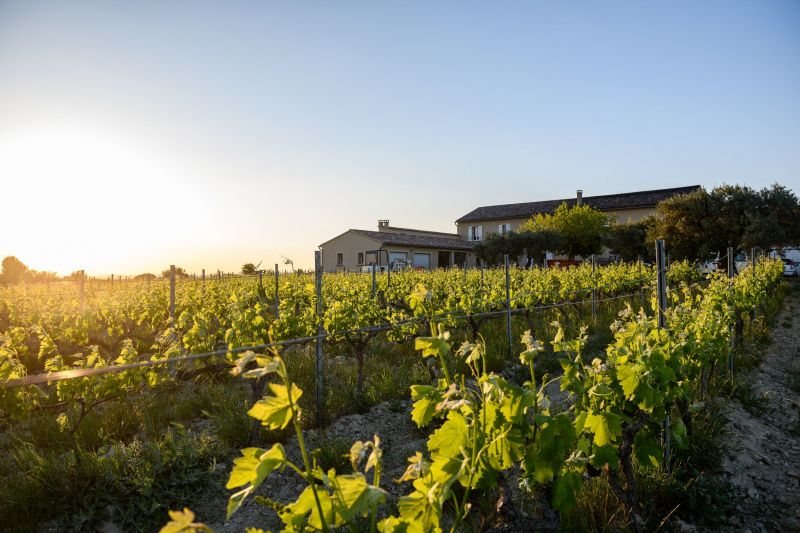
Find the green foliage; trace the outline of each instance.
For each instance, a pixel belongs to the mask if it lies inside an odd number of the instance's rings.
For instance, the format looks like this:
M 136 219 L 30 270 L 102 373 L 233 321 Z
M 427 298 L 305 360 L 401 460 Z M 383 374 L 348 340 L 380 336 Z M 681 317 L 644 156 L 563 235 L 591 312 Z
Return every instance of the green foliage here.
M 665 239 L 671 258 L 697 260 L 718 252 L 723 256 L 728 246 L 738 249 L 756 246 L 765 249 L 794 243 L 800 234 L 800 203 L 795 195 L 788 188 L 776 184 L 758 191 L 739 185 L 722 185 L 708 192 L 702 189 L 685 195 L 676 196 L 658 204 L 656 216 L 648 233 L 648 240 Z
M 606 243 L 611 252 L 624 261 L 634 261 L 649 258 L 654 255 L 653 248 L 647 238 L 647 228 L 650 220 L 644 220 L 636 222 L 613 223 L 609 228 Z
M 563 240 L 561 246 L 554 251 L 563 253 L 571 258 L 577 255 L 584 257 L 601 253 L 608 229 L 609 217 L 587 205 L 569 207 L 566 203 L 562 203 L 553 214 L 536 214 L 527 222 L 520 227 L 522 231 L 547 231 L 559 234 Z
M 14 256 L 7 256 L 2 261 L 2 273 L 0 273 L 0 283 L 16 283 L 22 280 L 25 275 L 28 271 L 28 267 Z

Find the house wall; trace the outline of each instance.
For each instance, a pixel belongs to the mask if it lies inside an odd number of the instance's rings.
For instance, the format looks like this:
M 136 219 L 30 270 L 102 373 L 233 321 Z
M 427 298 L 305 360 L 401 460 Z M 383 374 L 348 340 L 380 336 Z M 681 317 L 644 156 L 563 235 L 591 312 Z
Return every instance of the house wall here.
M 361 266 L 358 263 L 358 252 L 363 252 L 380 248 L 380 243 L 364 235 L 349 231 L 329 241 L 321 246 L 323 253 L 323 272 L 352 271 L 360 270 Z M 337 265 L 337 253 L 343 253 L 343 265 Z M 365 256 L 368 265 L 369 258 Z
M 358 252 L 365 252 L 365 264 L 369 265 L 372 260 L 378 265 L 387 265 L 386 253 L 382 253 L 377 256 L 366 254 L 366 250 L 374 250 L 382 248 L 390 252 L 398 252 L 405 253 L 407 258 L 413 262 L 414 252 L 430 254 L 430 268 L 439 268 L 438 254 L 440 250 L 451 252 L 457 251 L 440 248 L 426 248 L 388 245 L 382 246 L 381 243 L 361 234 L 349 231 L 320 246 L 323 252 L 323 272 L 349 272 L 360 271 L 363 265 L 358 263 Z M 475 258 L 473 252 L 466 252 L 467 267 L 475 267 Z M 342 253 L 343 261 L 342 265 L 337 264 L 337 253 Z
M 489 235 L 498 233 L 500 224 L 510 224 L 510 231 L 519 231 L 519 227 L 528 221 L 530 218 L 516 218 L 512 219 L 504 219 L 488 220 L 457 223 L 457 231 L 461 239 L 468 240 L 469 227 L 474 226 L 483 226 L 483 240 L 487 239 Z M 648 208 L 623 209 L 604 212 L 609 216 L 613 218 L 617 223 L 636 222 L 647 216 L 655 214 L 656 210 L 653 206 Z M 610 256 L 608 248 L 604 248 L 603 252 L 597 257 L 600 259 L 608 259 Z M 526 258 L 519 258 L 519 264 L 523 266 L 526 262 Z M 554 257 L 564 259 L 563 255 Z

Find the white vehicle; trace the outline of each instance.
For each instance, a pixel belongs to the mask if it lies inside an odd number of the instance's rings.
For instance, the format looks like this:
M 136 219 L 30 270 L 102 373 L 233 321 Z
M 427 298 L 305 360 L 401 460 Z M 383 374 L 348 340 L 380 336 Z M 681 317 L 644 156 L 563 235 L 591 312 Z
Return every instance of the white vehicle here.
M 784 264 L 784 268 L 783 275 L 785 276 L 800 277 L 800 265 L 794 261 L 786 258 L 781 258 Z
M 699 265 L 699 271 L 703 274 L 710 274 L 716 271 L 718 267 L 719 259 L 719 253 L 715 254 L 712 254 L 708 260 L 704 262 Z
M 365 273 L 369 273 L 373 271 L 373 270 L 377 273 L 385 273 L 387 270 L 387 266 L 383 265 L 363 265 L 361 268 L 361 272 Z
M 750 264 L 751 258 L 747 254 L 743 253 L 739 253 L 739 254 L 735 256 L 734 261 L 736 272 L 740 272 Z

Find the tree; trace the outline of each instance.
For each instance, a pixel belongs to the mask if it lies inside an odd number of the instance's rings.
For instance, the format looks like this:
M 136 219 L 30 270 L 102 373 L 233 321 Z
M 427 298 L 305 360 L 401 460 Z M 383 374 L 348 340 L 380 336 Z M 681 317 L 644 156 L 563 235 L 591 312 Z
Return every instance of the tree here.
M 709 215 L 710 203 L 708 195 L 704 188 L 687 194 L 674 196 L 658 204 L 656 208 L 655 222 L 648 228 L 647 239 L 649 243 L 659 239 L 663 239 L 671 258 L 680 260 L 685 259 L 695 260 L 715 249 L 713 244 L 706 239 L 705 232 L 706 221 Z
M 150 273 L 141 273 L 143 274 L 136 275 L 133 280 L 139 280 L 148 281 L 156 279 L 157 275 Z M 177 276 L 177 272 L 176 270 L 176 274 Z
M 3 259 L 2 264 L 2 274 L 1 278 L 3 283 L 16 283 L 22 280 L 28 270 L 27 266 L 14 256 L 8 256 Z
M 527 255 L 532 258 L 535 263 L 539 264 L 543 264 L 546 252 L 550 252 L 563 249 L 564 245 L 563 238 L 560 233 L 552 231 L 542 230 L 544 231 L 525 231 L 520 233 L 520 238 Z
M 758 204 L 755 211 L 748 214 L 748 222 L 740 243 L 746 248 L 757 247 L 767 250 L 773 247 L 778 247 L 800 244 L 800 205 L 797 196 L 789 189 L 776 183 L 758 192 Z
M 252 263 L 247 263 L 242 266 L 241 273 L 244 275 L 252 275 L 256 273 L 256 266 Z
M 562 203 L 553 214 L 536 214 L 520 228 L 524 231 L 548 231 L 560 234 L 562 239 L 560 248 L 554 251 L 562 253 L 572 260 L 576 254 L 585 257 L 602 252 L 604 239 L 607 233 L 607 227 L 609 223 L 609 217 L 587 205 L 574 206 L 570 208 L 566 203 Z
M 648 221 L 644 220 L 636 222 L 615 223 L 610 226 L 607 238 L 607 245 L 611 252 L 617 255 L 624 261 L 634 261 L 638 259 L 652 255 L 652 247 L 648 246 L 647 242 L 647 233 Z
M 181 267 L 177 267 L 176 266 L 175 271 L 176 278 L 185 278 L 189 276 L 189 274 Z M 172 272 L 168 269 L 164 271 L 162 271 L 162 277 L 165 278 L 169 278 Z
M 795 243 L 800 239 L 800 206 L 797 198 L 789 189 L 778 184 L 756 191 L 744 186 L 726 185 L 715 188 L 709 193 L 702 189 L 685 195 L 676 196 L 660 203 L 656 209 L 656 217 L 648 232 L 648 240 L 664 239 L 671 257 L 675 259 L 700 259 L 716 253 L 724 255 L 728 247 L 739 249 L 755 246 L 765 249 Z

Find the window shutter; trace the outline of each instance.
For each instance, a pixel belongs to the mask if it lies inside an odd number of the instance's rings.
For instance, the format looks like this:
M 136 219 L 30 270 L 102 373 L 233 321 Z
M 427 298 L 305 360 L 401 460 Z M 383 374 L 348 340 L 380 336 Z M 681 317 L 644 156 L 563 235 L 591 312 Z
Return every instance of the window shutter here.
M 482 226 L 477 226 L 476 228 L 476 232 L 477 236 L 476 240 L 481 241 L 482 239 Z

